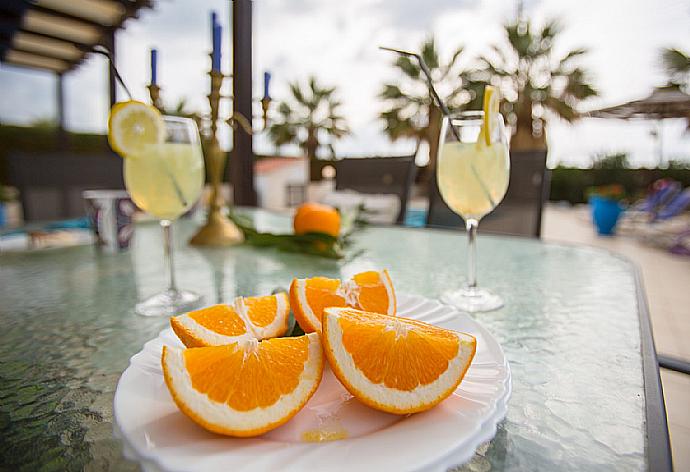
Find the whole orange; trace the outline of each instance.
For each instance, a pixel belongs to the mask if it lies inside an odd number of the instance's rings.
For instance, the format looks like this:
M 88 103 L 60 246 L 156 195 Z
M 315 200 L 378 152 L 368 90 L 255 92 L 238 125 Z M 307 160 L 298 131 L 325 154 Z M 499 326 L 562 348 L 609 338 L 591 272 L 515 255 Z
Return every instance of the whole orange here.
M 294 232 L 299 235 L 311 232 L 319 232 L 328 234 L 335 237 L 339 235 L 341 222 L 340 215 L 337 210 L 330 206 L 316 203 L 305 203 L 298 208 L 295 214 L 293 222 Z

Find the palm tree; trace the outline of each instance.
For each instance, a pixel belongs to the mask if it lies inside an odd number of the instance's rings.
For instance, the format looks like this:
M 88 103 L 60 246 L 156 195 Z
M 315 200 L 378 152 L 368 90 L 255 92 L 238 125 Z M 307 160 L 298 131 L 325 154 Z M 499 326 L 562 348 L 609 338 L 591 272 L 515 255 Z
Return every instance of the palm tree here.
M 406 56 L 399 56 L 393 64 L 400 76 L 398 83 L 384 85 L 378 97 L 385 101 L 386 107 L 379 116 L 385 123 L 385 132 L 392 141 L 401 138 L 411 138 L 416 140 L 418 147 L 421 142 L 427 142 L 429 146 L 429 164 L 432 169 L 435 162 L 441 119 L 440 109 L 436 106 L 428 89 L 427 81 L 417 61 Z M 435 86 L 444 101 L 452 111 L 470 106 L 477 106 L 480 97 L 477 91 L 478 83 L 462 72 L 458 63 L 464 48 L 460 46 L 456 49 L 445 64 L 441 63 L 434 38 L 430 37 L 421 44 L 420 54 L 430 69 Z
M 661 51 L 661 58 L 662 64 L 668 76 L 668 84 L 680 88 L 687 87 L 690 83 L 690 56 L 677 48 L 666 48 Z
M 569 122 L 575 121 L 580 115 L 576 108 L 579 102 L 597 95 L 597 91 L 591 84 L 588 72 L 580 66 L 575 65 L 576 60 L 586 54 L 587 50 L 583 48 L 574 49 L 554 61 L 553 44 L 561 29 L 558 22 L 553 20 L 546 23 L 542 28 L 535 31 L 529 21 L 520 21 L 504 26 L 507 43 L 500 46 L 492 45 L 491 54 L 480 58 L 480 68 L 475 77 L 498 87 L 505 98 L 502 110 L 514 132 L 511 141 L 511 149 L 518 150 L 546 149 L 546 141 L 544 129 L 546 110 Z
M 269 127 L 268 134 L 272 142 L 279 147 L 286 144 L 295 143 L 305 152 L 310 164 L 310 180 L 320 180 L 321 176 L 317 160 L 317 153 L 322 144 L 327 147 L 332 158 L 336 156 L 332 142 L 346 135 L 350 132 L 344 117 L 339 114 L 338 109 L 342 103 L 335 98 L 336 87 L 324 87 L 317 83 L 316 79 L 312 76 L 308 80 L 305 88 L 298 81 L 290 84 L 291 98 L 280 103 L 278 107 L 278 119 Z

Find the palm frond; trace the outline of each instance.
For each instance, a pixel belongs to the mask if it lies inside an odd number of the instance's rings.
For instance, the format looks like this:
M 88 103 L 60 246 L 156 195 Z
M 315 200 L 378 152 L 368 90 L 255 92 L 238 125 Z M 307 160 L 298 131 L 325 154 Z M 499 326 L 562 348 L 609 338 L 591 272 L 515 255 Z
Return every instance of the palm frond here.
M 435 43 L 435 40 L 432 36 L 423 43 L 420 52 L 421 56 L 428 67 L 432 70 L 439 68 L 439 58 Z
M 409 57 L 401 56 L 395 61 L 394 65 L 402 71 L 407 76 L 412 79 L 416 79 L 420 78 L 421 70 L 416 61 L 412 61 Z
M 459 46 L 452 55 L 450 61 L 444 66 L 440 68 L 442 72 L 440 80 L 445 80 L 454 69 L 458 60 L 464 51 L 464 46 Z
M 401 91 L 399 86 L 394 84 L 385 84 L 382 91 L 379 93 L 379 97 L 385 100 L 391 100 L 400 99 L 406 96 Z
M 305 87 L 298 82 L 294 82 L 289 85 L 291 98 L 278 104 L 278 113 L 280 118 L 269 127 L 268 134 L 270 140 L 277 146 L 290 143 L 294 143 L 307 151 L 310 132 L 317 136 L 330 136 L 337 139 L 349 134 L 350 130 L 344 117 L 338 114 L 337 110 L 342 104 L 335 96 L 336 88 L 321 85 L 315 77 L 307 77 Z
M 677 72 L 685 73 L 690 72 L 690 55 L 686 54 L 678 49 L 672 48 L 667 48 L 662 51 L 661 57 L 664 67 L 668 73 L 679 73 Z
M 568 103 L 564 100 L 553 96 L 549 96 L 544 102 L 544 106 L 561 118 L 569 122 L 573 121 L 578 118 L 578 114 L 574 108 Z

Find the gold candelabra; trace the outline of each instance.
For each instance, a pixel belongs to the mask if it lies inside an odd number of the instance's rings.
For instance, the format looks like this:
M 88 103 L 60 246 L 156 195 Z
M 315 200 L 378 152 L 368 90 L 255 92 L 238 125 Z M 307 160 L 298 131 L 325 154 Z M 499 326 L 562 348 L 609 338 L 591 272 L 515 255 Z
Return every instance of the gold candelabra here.
M 220 147 L 217 137 L 217 122 L 219 115 L 219 104 L 221 96 L 221 87 L 225 76 L 219 71 L 212 70 L 209 74 L 211 81 L 211 90 L 208 96 L 211 110 L 210 121 L 210 135 L 208 139 L 206 149 L 207 163 L 211 185 L 211 194 L 207 221 L 191 239 L 189 244 L 203 246 L 228 246 L 238 244 L 244 241 L 243 233 L 237 227 L 222 211 L 225 204 L 220 188 L 223 174 L 227 159 L 227 155 Z
M 159 110 L 162 111 L 162 104 L 160 100 L 160 90 L 161 90 L 159 86 L 155 84 L 149 84 L 147 87 L 148 89 L 152 105 Z

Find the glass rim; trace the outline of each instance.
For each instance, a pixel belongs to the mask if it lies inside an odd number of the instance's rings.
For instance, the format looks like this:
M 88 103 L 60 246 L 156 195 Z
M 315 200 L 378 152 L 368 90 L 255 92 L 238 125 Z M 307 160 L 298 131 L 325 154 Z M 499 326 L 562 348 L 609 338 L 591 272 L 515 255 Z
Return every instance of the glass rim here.
M 484 119 L 484 112 L 481 110 L 470 110 L 466 111 L 461 111 L 453 113 L 449 116 L 443 116 L 443 127 L 444 131 L 449 126 L 459 127 L 466 126 L 474 126 L 481 125 Z M 496 118 L 503 126 L 505 122 L 503 115 L 500 113 L 496 113 Z
M 168 115 L 163 114 L 162 117 L 164 121 L 177 122 L 191 122 L 195 124 L 196 126 L 196 123 L 194 119 L 190 117 L 184 117 L 180 116 Z

